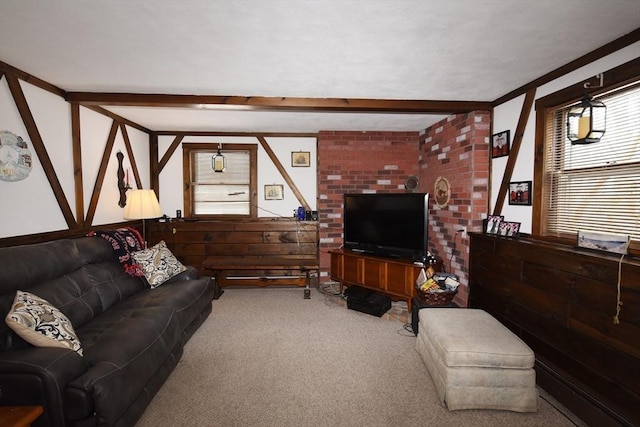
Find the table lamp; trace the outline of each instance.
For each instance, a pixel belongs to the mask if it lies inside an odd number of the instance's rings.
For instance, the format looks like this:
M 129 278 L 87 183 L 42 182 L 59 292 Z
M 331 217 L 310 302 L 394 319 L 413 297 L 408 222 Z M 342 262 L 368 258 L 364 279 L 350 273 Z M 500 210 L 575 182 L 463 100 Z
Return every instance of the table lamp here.
M 143 225 L 143 236 L 145 249 L 147 247 L 145 221 L 145 219 L 157 218 L 163 215 L 162 214 L 160 206 L 154 190 L 136 189 L 138 190 L 129 190 L 126 204 L 123 216 L 125 220 L 135 220 L 142 219 Z

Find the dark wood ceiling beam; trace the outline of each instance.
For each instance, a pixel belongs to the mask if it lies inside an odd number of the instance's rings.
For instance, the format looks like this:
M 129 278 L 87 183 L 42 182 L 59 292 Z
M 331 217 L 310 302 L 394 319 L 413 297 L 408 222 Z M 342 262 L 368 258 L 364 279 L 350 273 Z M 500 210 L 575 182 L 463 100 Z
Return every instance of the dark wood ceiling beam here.
M 0 72 L 9 74 L 13 75 L 17 78 L 45 90 L 64 98 L 66 95 L 65 91 L 45 81 L 25 72 L 14 67 L 4 62 L 0 61 Z
M 418 114 L 422 113 L 437 114 L 443 114 L 464 113 L 479 110 L 491 110 L 491 102 L 473 101 L 401 100 L 379 99 L 325 98 L 254 97 L 201 95 L 114 93 L 68 92 L 67 97 L 68 102 L 75 102 L 85 105 L 153 107 L 166 107 L 206 109 L 227 109 L 320 112 L 400 113 L 409 114 Z
M 147 128 L 116 114 L 101 107 L 97 105 L 89 105 L 83 104 L 81 105 L 100 114 L 108 117 L 122 124 L 127 125 L 150 135 L 151 130 Z

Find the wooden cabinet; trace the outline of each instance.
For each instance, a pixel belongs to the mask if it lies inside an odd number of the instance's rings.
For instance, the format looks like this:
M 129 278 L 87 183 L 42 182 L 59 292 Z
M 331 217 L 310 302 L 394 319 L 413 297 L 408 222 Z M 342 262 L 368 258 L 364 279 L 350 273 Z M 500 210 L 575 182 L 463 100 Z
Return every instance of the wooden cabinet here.
M 340 249 L 330 251 L 331 259 L 331 279 L 340 282 L 341 290 L 343 285 L 357 285 L 383 293 L 396 300 L 405 300 L 410 311 L 412 297 L 415 296 L 415 282 L 422 267 L 416 265 L 409 259 L 395 259 L 366 255 L 348 250 Z M 442 262 L 438 262 L 434 267 L 436 271 L 440 271 Z
M 267 218 L 254 220 L 200 221 L 175 221 L 162 223 L 154 222 L 147 225 L 149 246 L 163 240 L 181 262 L 199 268 L 203 274 L 215 275 L 220 286 L 237 285 L 261 286 L 294 284 L 301 286 L 308 285 L 310 270 L 318 270 L 318 221 L 299 221 L 287 218 Z
M 582 250 L 523 237 L 518 240 L 483 234 L 471 233 L 470 251 L 469 306 L 488 311 L 519 336 L 532 348 L 536 356 L 536 371 L 538 384 L 571 410 L 593 425 L 606 426 L 610 425 L 623 426 L 640 425 L 640 311 L 640 260 L 603 252 Z M 618 324 L 614 322 L 618 295 L 622 303 Z

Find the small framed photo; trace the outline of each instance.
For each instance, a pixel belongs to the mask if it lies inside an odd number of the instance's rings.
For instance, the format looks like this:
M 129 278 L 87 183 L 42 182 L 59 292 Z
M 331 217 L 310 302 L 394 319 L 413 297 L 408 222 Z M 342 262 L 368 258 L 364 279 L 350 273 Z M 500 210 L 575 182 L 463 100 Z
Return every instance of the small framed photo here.
M 509 187 L 509 205 L 518 205 L 529 206 L 533 203 L 531 202 L 532 186 L 532 181 L 523 181 L 519 182 L 510 182 Z
M 516 237 L 518 236 L 521 223 L 515 222 L 502 221 L 499 225 L 499 229 L 498 234 L 502 236 L 509 237 Z
M 486 225 L 484 229 L 484 232 L 488 234 L 498 234 L 500 224 L 504 221 L 504 216 L 497 216 L 491 215 L 487 217 L 486 221 Z
M 265 200 L 283 200 L 284 196 L 284 185 L 279 185 L 274 184 L 270 185 L 264 185 L 264 194 Z
M 510 151 L 510 130 L 506 130 L 501 132 L 497 133 L 492 136 L 492 158 L 496 158 L 506 156 L 508 156 Z
M 296 152 L 292 152 L 291 155 L 291 166 L 294 167 L 310 167 L 310 152 L 307 152 L 300 151 Z

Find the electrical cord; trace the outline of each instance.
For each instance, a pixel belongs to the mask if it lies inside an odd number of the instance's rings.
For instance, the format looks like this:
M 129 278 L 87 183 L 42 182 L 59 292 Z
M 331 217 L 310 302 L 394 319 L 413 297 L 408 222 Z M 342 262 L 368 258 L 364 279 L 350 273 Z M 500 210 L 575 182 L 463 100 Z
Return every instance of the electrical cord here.
M 621 294 L 622 264 L 624 257 L 627 252 L 628 248 L 630 244 L 630 239 L 629 239 L 621 256 L 618 263 L 618 269 L 617 292 L 616 313 L 613 318 L 613 323 L 617 325 L 619 324 L 619 316 L 623 303 L 621 299 Z
M 465 231 L 463 230 L 465 229 L 460 229 L 456 231 L 454 235 L 453 244 L 451 254 L 449 260 L 449 272 L 452 273 L 453 273 L 452 265 L 452 261 L 456 247 L 456 239 L 458 234 Z

